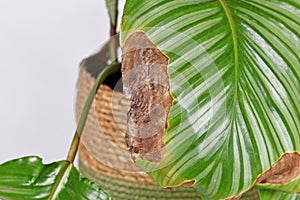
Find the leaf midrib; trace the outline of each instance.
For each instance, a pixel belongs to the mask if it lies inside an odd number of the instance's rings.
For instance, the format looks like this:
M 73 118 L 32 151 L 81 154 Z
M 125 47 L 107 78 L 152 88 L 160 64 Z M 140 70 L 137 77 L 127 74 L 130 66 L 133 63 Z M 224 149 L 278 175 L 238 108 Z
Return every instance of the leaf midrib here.
M 233 102 L 234 110 L 233 114 L 235 114 L 236 111 L 235 106 L 237 101 L 238 95 L 238 80 L 239 72 L 238 65 L 239 61 L 238 48 L 238 42 L 236 29 L 234 21 L 230 10 L 225 1 L 226 0 L 219 0 L 219 1 L 223 8 L 227 17 L 230 26 L 232 37 L 233 46 L 234 62 L 234 95 Z
M 60 192 L 65 180 L 66 180 L 67 175 L 69 174 L 71 169 L 72 165 L 71 163 L 67 163 L 63 168 L 56 183 L 55 184 L 50 195 L 49 196 L 48 200 L 55 200 L 57 197 L 59 193 Z

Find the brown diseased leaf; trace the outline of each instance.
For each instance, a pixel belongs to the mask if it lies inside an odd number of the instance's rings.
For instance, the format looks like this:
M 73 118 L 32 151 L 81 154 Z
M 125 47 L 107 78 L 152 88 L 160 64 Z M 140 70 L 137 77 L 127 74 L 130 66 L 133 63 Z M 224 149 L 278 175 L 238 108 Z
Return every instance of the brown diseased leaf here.
M 197 182 L 194 180 L 190 180 L 192 181 L 187 181 L 181 184 L 181 186 L 192 186 Z
M 168 58 L 158 49 L 156 45 L 152 43 L 145 33 L 141 32 L 135 32 L 127 39 L 123 48 L 122 61 L 122 74 L 125 97 L 131 99 L 131 105 L 128 114 L 128 119 L 127 123 L 128 127 L 126 138 L 126 143 L 128 146 L 134 159 L 138 157 L 154 162 L 159 162 L 165 154 L 163 136 L 168 126 L 167 121 L 168 114 L 173 100 L 170 93 L 169 77 L 167 72 Z
M 276 163 L 272 165 L 272 167 L 260 176 L 257 181 L 257 184 L 282 184 L 287 183 L 300 176 L 300 157 L 299 153 L 293 152 L 295 153 L 287 153 L 282 156 Z

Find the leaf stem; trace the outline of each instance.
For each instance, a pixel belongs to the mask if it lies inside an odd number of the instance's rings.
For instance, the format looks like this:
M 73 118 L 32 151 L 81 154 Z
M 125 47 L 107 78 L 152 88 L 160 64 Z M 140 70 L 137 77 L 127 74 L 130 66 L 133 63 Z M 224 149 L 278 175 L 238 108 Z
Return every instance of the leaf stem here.
M 117 34 L 116 28 L 117 30 L 118 14 L 118 0 L 106 0 L 106 5 L 108 10 L 110 22 L 110 41 L 109 45 L 110 59 L 112 62 L 117 61 L 117 49 L 118 47 L 116 34 Z
M 117 44 L 117 40 L 116 36 L 114 36 L 110 38 L 109 46 L 110 60 L 113 62 L 117 62 L 117 50 L 118 46 Z
M 116 33 L 116 27 L 118 19 L 118 1 L 120 0 L 106 0 L 106 5 L 109 16 L 111 27 L 112 28 L 111 31 L 111 36 L 115 35 Z
M 80 140 L 80 138 L 84 129 L 85 124 L 89 113 L 90 108 L 93 102 L 94 98 L 101 83 L 110 75 L 115 73 L 119 71 L 120 69 L 121 64 L 116 62 L 113 62 L 108 66 L 99 74 L 93 87 L 90 92 L 83 109 L 78 123 L 77 126 L 70 148 L 67 156 L 67 160 L 71 163 L 73 163 L 76 156 Z
M 80 141 L 79 134 L 76 132 L 78 131 L 76 131 L 73 137 L 71 145 L 68 153 L 67 158 L 66 160 L 71 163 L 73 163 L 75 159 L 79 145 Z
M 80 138 L 82 134 L 88 115 L 91 106 L 93 102 L 94 98 L 101 83 L 111 74 L 115 73 L 120 70 L 120 63 L 117 63 L 117 49 L 118 47 L 116 34 L 117 34 L 116 30 L 117 26 L 118 16 L 118 0 L 106 0 L 106 3 L 109 15 L 110 21 L 110 40 L 109 45 L 110 59 L 112 63 L 103 70 L 98 76 L 96 82 L 93 87 L 91 91 L 85 104 L 74 135 L 69 151 L 67 156 L 67 160 L 71 163 L 73 163 L 77 153 L 78 147 L 80 142 Z

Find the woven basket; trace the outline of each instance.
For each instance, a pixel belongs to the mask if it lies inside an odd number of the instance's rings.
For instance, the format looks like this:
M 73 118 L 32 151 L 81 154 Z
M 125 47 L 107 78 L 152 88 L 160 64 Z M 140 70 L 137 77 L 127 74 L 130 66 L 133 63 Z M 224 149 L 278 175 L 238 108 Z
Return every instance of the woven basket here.
M 103 187 L 107 192 L 111 194 L 113 199 L 118 200 L 147 199 L 179 199 L 184 200 L 199 199 L 199 195 L 191 188 L 183 187 L 170 190 L 164 189 L 158 186 L 151 177 L 137 169 L 131 158 L 125 143 L 125 135 L 127 116 L 127 112 L 129 108 L 129 101 L 125 99 L 119 87 L 117 91 L 110 89 L 115 85 L 109 82 L 105 85 L 101 85 L 98 91 L 89 114 L 81 140 L 81 144 L 79 148 L 79 165 L 81 173 Z M 106 48 L 105 47 L 97 53 L 85 59 L 80 66 L 77 87 L 76 118 L 79 119 L 82 110 L 89 93 L 95 82 L 96 77 L 106 64 L 107 59 Z M 114 79 L 118 77 L 108 77 L 108 79 Z
M 111 81 L 119 77 L 114 77 L 108 77 L 109 81 L 105 83 L 107 85 L 101 85 L 91 108 L 81 140 L 81 144 L 79 148 L 79 166 L 82 174 L 100 185 L 116 200 L 151 199 L 160 200 L 169 199 L 192 200 L 200 199 L 198 194 L 192 189 L 187 187 L 182 187 L 169 190 L 163 189 L 156 184 L 147 174 L 138 170 L 131 159 L 124 140 L 126 127 L 127 116 L 127 112 L 129 108 L 129 102 L 125 99 L 120 91 L 121 87 L 117 87 L 117 91 L 111 89 L 116 84 Z M 89 93 L 95 82 L 96 77 L 106 64 L 108 58 L 106 45 L 99 52 L 85 59 L 80 66 L 77 88 L 76 117 L 78 122 L 79 117 Z M 241 199 L 258 199 L 256 191 L 247 194 Z

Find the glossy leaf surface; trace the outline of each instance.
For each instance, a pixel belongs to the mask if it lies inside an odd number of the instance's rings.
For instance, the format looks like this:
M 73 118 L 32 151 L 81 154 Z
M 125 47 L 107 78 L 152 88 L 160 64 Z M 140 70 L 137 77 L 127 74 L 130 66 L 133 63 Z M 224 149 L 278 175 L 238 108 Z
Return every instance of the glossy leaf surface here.
M 44 199 L 51 200 L 66 200 L 70 199 L 83 200 L 97 199 L 102 200 L 111 199 L 107 193 L 105 192 L 95 184 L 91 182 L 87 179 L 82 177 L 73 165 L 65 161 L 58 162 L 47 165 L 42 164 L 42 160 L 37 157 L 27 157 L 11 161 L 10 161 L 0 165 L 0 199 L 11 200 L 22 200 L 26 199 L 31 200 L 40 200 Z
M 159 162 L 151 162 L 137 158 L 136 163 L 147 172 L 163 187 L 171 187 L 194 182 L 194 186 L 199 192 L 203 198 L 212 200 L 233 197 L 244 192 L 253 186 L 259 176 L 270 168 L 284 153 L 293 152 L 300 152 L 300 9 L 300 0 L 175 0 L 159 0 L 151 1 L 127 0 L 125 7 L 123 21 L 121 28 L 121 42 L 123 47 L 129 35 L 137 31 L 143 31 L 158 48 L 169 58 L 168 73 L 170 80 L 170 91 L 173 97 L 173 104 L 168 116 L 168 129 L 164 136 L 165 150 L 164 158 Z

